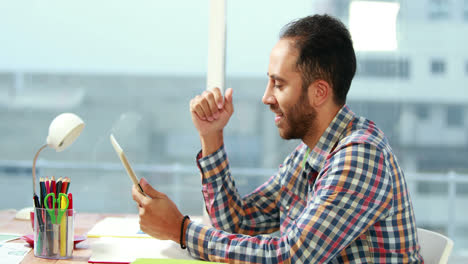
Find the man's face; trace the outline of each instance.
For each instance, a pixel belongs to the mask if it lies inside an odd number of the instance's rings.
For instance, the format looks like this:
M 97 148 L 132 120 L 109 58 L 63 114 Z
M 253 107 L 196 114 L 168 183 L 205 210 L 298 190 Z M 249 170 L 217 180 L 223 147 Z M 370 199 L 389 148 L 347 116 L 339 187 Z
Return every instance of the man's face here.
M 285 139 L 302 139 L 307 135 L 313 132 L 314 123 L 316 122 L 316 111 L 309 103 L 307 89 L 302 88 L 303 85 L 301 75 L 296 66 L 296 62 L 299 54 L 297 50 L 292 46 L 293 42 L 289 39 L 280 39 L 270 54 L 270 61 L 268 69 L 269 80 L 262 100 L 265 104 L 269 105 L 271 110 L 275 113 L 275 123 L 279 130 L 280 136 Z

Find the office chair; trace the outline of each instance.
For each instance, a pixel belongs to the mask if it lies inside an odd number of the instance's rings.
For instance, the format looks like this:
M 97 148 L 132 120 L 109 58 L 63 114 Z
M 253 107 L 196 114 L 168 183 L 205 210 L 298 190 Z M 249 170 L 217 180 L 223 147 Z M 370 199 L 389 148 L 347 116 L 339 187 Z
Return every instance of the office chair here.
M 417 228 L 417 232 L 419 241 L 421 248 L 420 252 L 426 264 L 446 264 L 453 248 L 453 241 L 449 238 L 445 236 L 435 232 L 421 228 Z

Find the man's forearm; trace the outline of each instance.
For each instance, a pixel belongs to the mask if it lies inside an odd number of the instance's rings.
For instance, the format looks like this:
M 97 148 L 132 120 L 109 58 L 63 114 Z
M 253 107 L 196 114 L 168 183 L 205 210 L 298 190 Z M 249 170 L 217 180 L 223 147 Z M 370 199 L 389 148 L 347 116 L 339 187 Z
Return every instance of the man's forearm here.
M 237 263 L 291 263 L 291 247 L 288 242 L 287 236 L 280 237 L 262 236 L 250 236 L 230 233 L 200 224 L 195 222 L 191 222 L 186 231 L 186 238 L 187 248 L 192 257 L 216 262 Z
M 202 147 L 202 156 L 204 157 L 209 155 L 213 153 L 217 150 L 222 146 L 224 142 L 223 137 L 223 131 L 221 130 L 222 131 L 218 132 L 208 135 L 200 136 L 201 143 Z

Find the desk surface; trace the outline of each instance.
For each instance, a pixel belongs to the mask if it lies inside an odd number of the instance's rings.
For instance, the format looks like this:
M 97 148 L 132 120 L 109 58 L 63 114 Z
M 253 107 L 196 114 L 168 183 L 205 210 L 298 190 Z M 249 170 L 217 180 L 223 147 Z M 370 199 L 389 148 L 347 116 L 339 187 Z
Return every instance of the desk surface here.
M 90 239 L 97 239 L 95 238 L 88 238 L 88 239 L 78 244 L 73 252 L 73 256 L 71 259 L 63 260 L 51 260 L 34 257 L 34 253 L 32 249 L 21 263 L 64 263 L 87 263 L 91 255 L 91 250 L 88 243 Z M 16 211 L 14 210 L 2 210 L 0 213 L 0 233 L 6 233 L 31 234 L 33 233 L 30 221 L 28 220 L 21 220 L 15 219 Z M 75 216 L 75 235 L 84 235 L 99 221 L 108 216 L 128 216 L 128 215 L 85 213 L 77 213 Z M 19 242 L 24 242 L 21 240 L 17 240 L 10 243 Z

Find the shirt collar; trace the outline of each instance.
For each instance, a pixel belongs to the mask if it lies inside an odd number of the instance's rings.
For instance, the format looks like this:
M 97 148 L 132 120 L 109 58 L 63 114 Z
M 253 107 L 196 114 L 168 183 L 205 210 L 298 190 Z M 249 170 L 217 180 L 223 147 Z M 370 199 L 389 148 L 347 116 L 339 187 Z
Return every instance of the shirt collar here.
M 310 153 L 310 155 L 307 159 L 307 164 L 312 167 L 315 171 L 319 172 L 323 166 L 329 153 L 330 153 L 332 149 L 342 137 L 343 132 L 350 122 L 355 118 L 355 114 L 351 111 L 347 105 L 344 105 L 338 112 L 334 118 L 320 138 L 318 142 L 315 146 Z M 306 144 L 306 152 L 309 148 Z

